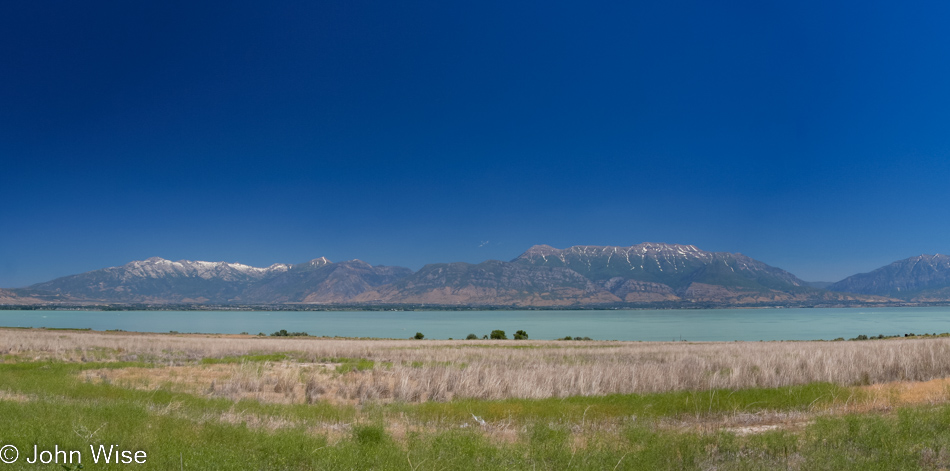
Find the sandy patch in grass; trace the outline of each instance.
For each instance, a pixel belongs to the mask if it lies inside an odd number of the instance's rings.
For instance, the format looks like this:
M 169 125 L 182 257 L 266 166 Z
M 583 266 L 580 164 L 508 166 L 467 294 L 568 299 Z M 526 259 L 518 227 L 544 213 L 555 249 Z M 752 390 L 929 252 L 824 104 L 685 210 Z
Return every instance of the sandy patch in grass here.
M 762 433 L 775 430 L 797 431 L 802 429 L 813 421 L 815 416 L 828 413 L 828 411 L 762 411 L 754 413 L 739 413 L 724 415 L 717 415 L 702 417 L 687 417 L 676 420 L 661 420 L 657 425 L 663 428 L 684 431 L 697 431 L 703 433 L 731 432 L 741 436 Z
M 222 381 L 232 375 L 233 365 L 217 364 L 213 365 L 175 366 L 148 368 L 136 367 L 109 369 L 110 368 L 85 370 L 80 373 L 80 379 L 87 382 L 96 383 L 105 383 L 133 389 L 148 390 L 167 388 L 173 391 L 194 394 L 207 393 L 212 382 Z
M 0 390 L 0 401 L 22 402 L 26 402 L 32 399 L 28 396 L 18 393 L 2 390 Z

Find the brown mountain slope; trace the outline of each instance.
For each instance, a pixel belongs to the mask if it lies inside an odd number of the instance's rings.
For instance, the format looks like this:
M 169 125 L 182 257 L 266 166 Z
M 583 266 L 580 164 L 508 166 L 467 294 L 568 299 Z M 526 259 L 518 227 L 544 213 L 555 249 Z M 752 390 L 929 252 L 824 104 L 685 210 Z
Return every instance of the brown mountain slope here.
M 416 273 L 393 283 L 364 293 L 351 300 L 357 303 L 388 303 L 411 304 L 525 306 L 564 306 L 613 303 L 621 302 L 620 298 L 599 287 L 584 277 L 570 269 L 547 267 L 534 267 L 499 261 L 487 261 L 479 264 L 457 263 L 427 265 Z

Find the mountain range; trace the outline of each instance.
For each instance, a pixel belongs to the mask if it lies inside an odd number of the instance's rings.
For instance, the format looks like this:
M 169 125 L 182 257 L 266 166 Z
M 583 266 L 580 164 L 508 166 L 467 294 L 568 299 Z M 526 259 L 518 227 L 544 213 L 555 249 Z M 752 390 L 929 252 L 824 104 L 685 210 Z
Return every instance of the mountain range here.
M 119 266 L 68 276 L 20 289 L 0 289 L 0 304 L 112 304 L 371 305 L 545 307 L 693 306 L 826 305 L 950 301 L 950 256 L 924 255 L 900 261 L 866 274 L 855 275 L 835 283 L 808 283 L 786 271 L 738 253 L 703 251 L 691 245 L 644 243 L 632 246 L 575 246 L 561 250 L 547 245 L 535 245 L 510 262 L 491 260 L 476 264 L 458 262 L 430 264 L 415 272 L 404 267 L 374 266 L 359 260 L 334 263 L 322 257 L 300 264 L 276 264 L 262 268 L 235 263 L 178 260 L 172 261 L 156 257 Z
M 950 256 L 939 254 L 934 255 L 922 255 L 894 262 L 888 265 L 867 273 L 854 275 L 829 286 L 828 290 L 887 296 L 922 302 L 944 301 L 950 299 Z

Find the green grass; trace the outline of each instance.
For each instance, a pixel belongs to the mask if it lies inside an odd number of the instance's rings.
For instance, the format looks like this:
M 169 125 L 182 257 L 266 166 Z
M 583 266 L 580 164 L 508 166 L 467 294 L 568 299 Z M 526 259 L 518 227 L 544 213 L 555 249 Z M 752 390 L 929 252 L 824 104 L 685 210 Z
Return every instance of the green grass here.
M 338 373 L 344 374 L 353 371 L 359 371 L 370 370 L 374 368 L 376 362 L 372 360 L 361 358 L 324 358 L 319 361 L 330 363 L 339 363 L 334 370 Z M 391 362 L 387 365 L 391 366 Z
M 461 420 L 474 414 L 490 421 L 513 419 L 520 420 L 540 419 L 573 422 L 584 419 L 595 420 L 617 417 L 645 417 L 650 418 L 688 416 L 707 416 L 771 410 L 776 411 L 801 411 L 831 403 L 836 398 L 847 397 L 853 393 L 850 389 L 826 383 L 815 383 L 806 385 L 778 388 L 760 388 L 740 390 L 685 391 L 650 394 L 618 394 L 614 395 L 540 399 L 513 399 L 490 401 L 462 399 L 449 402 L 431 402 L 391 407 L 405 408 L 405 412 L 427 420 Z
M 218 358 L 208 357 L 201 360 L 201 364 L 233 364 L 249 362 L 271 362 L 282 361 L 290 358 L 287 354 L 281 353 L 273 353 L 271 354 L 252 354 L 237 356 L 229 356 Z
M 465 362 L 457 363 L 449 361 L 410 361 L 408 362 L 403 362 L 402 364 L 409 367 L 414 368 L 437 367 L 455 367 L 460 369 L 464 369 L 469 364 Z
M 905 408 L 893 413 L 821 417 L 798 431 L 774 431 L 744 437 L 725 431 L 706 433 L 662 427 L 663 419 L 728 416 L 740 412 L 809 410 L 852 395 L 854 390 L 827 384 L 732 391 L 683 392 L 556 399 L 487 401 L 465 400 L 444 403 L 398 404 L 369 406 L 279 405 L 198 396 L 161 389 L 145 391 L 79 380 L 79 372 L 89 369 L 153 366 L 142 362 L 68 363 L 58 362 L 0 363 L 0 391 L 26 396 L 26 400 L 0 399 L 0 445 L 13 444 L 20 448 L 22 460 L 33 445 L 84 450 L 84 469 L 129 469 L 127 465 L 92 464 L 87 446 L 102 443 L 148 452 L 148 461 L 133 469 L 193 470 L 272 469 L 428 469 L 557 469 L 938 469 L 950 465 L 950 406 Z M 284 421 L 277 429 L 253 426 L 252 417 Z M 22 461 L 5 469 L 62 469 L 59 465 L 28 465 Z M 503 429 L 515 432 L 509 439 L 493 439 L 493 430 Z M 395 419 L 418 426 L 399 431 L 392 428 Z M 490 422 L 486 429 L 474 423 L 472 413 Z M 225 415 L 239 418 L 228 422 L 217 419 Z

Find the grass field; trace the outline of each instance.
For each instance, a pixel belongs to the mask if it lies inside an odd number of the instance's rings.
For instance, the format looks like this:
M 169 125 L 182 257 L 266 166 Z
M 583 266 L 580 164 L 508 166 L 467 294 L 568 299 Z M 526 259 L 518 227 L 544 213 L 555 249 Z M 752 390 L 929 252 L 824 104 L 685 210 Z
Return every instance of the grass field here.
M 950 380 L 950 339 L 894 339 L 854 342 L 809 342 L 659 343 L 566 341 L 480 341 L 361 340 L 115 333 L 0 328 L 0 446 L 15 445 L 20 459 L 3 469 L 76 469 L 77 462 L 27 463 L 34 450 L 81 450 L 83 469 L 437 469 L 943 469 L 950 467 Z M 145 464 L 94 463 L 89 446 L 103 444 L 148 454 Z

